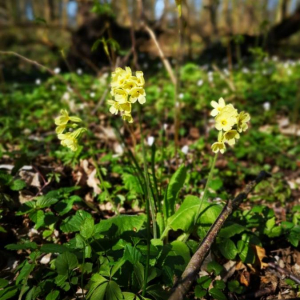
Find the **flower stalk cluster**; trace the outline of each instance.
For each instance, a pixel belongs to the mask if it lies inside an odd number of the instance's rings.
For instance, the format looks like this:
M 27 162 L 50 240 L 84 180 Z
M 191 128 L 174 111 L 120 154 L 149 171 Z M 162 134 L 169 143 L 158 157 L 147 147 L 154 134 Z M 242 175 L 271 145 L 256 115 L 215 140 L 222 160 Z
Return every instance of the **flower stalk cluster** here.
M 110 92 L 114 100 L 107 100 L 110 107 L 109 111 L 113 114 L 117 115 L 120 112 L 123 119 L 124 120 L 132 124 L 133 120 L 131 113 L 132 108 L 132 104 L 138 101 L 140 104 L 144 104 L 146 101 L 146 95 L 145 91 L 143 87 L 145 83 L 142 71 L 136 71 L 134 77 L 131 70 L 128 66 L 124 69 L 120 68 L 116 68 L 116 70 L 112 73 L 111 92 Z
M 214 153 L 218 153 L 219 152 L 224 153 L 226 149 L 225 143 L 231 146 L 235 145 L 236 141 L 240 138 L 240 134 L 248 129 L 248 124 L 246 123 L 250 121 L 250 115 L 243 111 L 239 113 L 232 104 L 226 104 L 223 98 L 219 98 L 219 102 L 213 101 L 211 103 L 213 109 L 211 112 L 211 116 L 215 117 L 215 127 L 219 132 L 218 137 L 218 141 L 212 144 L 211 148 Z
M 58 116 L 55 120 L 55 124 L 57 125 L 56 130 L 57 136 L 59 137 L 57 138 L 61 140 L 61 145 L 65 146 L 73 151 L 77 151 L 78 147 L 78 139 L 81 135 L 83 132 L 87 131 L 87 129 L 82 127 L 78 128 L 78 123 L 82 122 L 82 121 L 79 117 L 73 116 L 69 116 L 68 112 L 66 110 L 62 109 L 60 112 L 60 116 Z M 65 131 L 68 128 L 76 129 L 73 131 L 65 132 Z

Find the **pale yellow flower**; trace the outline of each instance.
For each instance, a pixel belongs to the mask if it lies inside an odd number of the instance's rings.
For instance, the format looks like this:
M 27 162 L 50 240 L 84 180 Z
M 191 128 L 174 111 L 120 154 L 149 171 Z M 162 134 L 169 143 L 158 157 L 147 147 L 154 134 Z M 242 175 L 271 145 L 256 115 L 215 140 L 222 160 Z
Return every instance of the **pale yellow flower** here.
M 126 114 L 126 113 L 122 115 L 122 119 L 130 123 L 133 123 L 133 119 L 131 114 L 130 113 Z
M 215 101 L 211 101 L 211 105 L 214 109 L 211 112 L 211 116 L 215 117 L 215 115 L 216 117 L 225 106 L 226 105 L 224 100 L 225 99 L 221 98 L 219 99 L 219 103 Z
M 146 95 L 145 90 L 141 87 L 135 87 L 131 89 L 130 94 L 131 96 L 129 100 L 131 103 L 135 103 L 138 99 L 138 101 L 140 104 L 144 104 L 146 101 Z
M 121 87 L 132 75 L 131 69 L 128 67 L 126 67 L 125 70 L 121 68 L 115 68 L 117 69 L 113 72 L 112 73 L 112 78 L 111 85 L 113 88 L 116 87 Z
M 120 88 L 115 88 L 117 89 L 113 89 L 111 93 L 115 98 L 116 102 L 117 101 L 123 102 L 128 100 L 128 93 L 124 90 Z
M 58 137 L 61 141 L 61 145 L 66 147 L 72 150 L 73 151 L 77 151 L 78 147 L 78 143 L 77 139 L 74 136 L 73 137 L 71 132 L 69 132 L 65 134 L 58 134 Z
M 247 113 L 243 111 L 237 116 L 237 130 L 240 132 L 246 131 L 248 128 L 248 124 L 246 123 L 250 121 L 250 115 Z
M 131 77 L 131 79 L 126 81 L 123 86 L 122 88 L 127 92 L 130 93 L 132 89 L 136 87 L 137 85 L 137 81 L 132 79 Z
M 240 138 L 240 134 L 236 131 L 238 130 L 230 130 L 224 133 L 224 140 L 231 146 L 233 146 L 235 144 L 235 140 Z
M 144 86 L 145 82 L 144 78 L 143 73 L 142 71 L 137 71 L 136 74 L 137 81 L 137 85 L 141 87 Z
M 132 106 L 131 108 L 132 103 L 138 102 L 143 105 L 146 101 L 146 95 L 145 91 L 142 87 L 145 83 L 143 75 L 143 72 L 139 71 L 135 72 L 136 76 L 133 76 L 130 68 L 126 66 L 125 70 L 121 68 L 117 68 L 112 74 L 112 78 L 111 87 L 112 87 L 111 94 L 114 100 L 108 100 L 108 104 L 111 105 L 109 109 L 112 114 L 116 114 L 121 113 L 123 119 L 131 123 L 134 121 L 131 115 Z
M 59 117 L 55 118 L 55 124 L 59 126 L 61 125 L 65 125 L 69 122 L 68 121 L 78 122 L 82 122 L 82 121 L 79 117 L 73 116 L 69 116 L 69 115 L 67 111 L 68 110 L 62 109 L 60 112 L 61 115 Z
M 220 131 L 218 135 L 218 142 L 213 143 L 211 147 L 212 151 L 215 153 L 221 152 L 223 154 L 225 152 L 226 148 L 224 141 L 224 137 L 222 131 Z
M 216 123 L 215 126 L 217 130 L 221 130 L 226 131 L 231 130 L 234 125 L 236 124 L 237 120 L 237 110 L 230 104 L 224 107 L 216 117 L 215 119 Z
M 57 134 L 59 134 L 63 133 L 64 129 L 65 131 L 66 125 L 67 124 L 65 124 L 57 126 L 55 131 L 56 131 Z
M 221 152 L 223 155 L 224 151 L 225 153 L 226 147 L 224 142 L 216 142 L 212 144 L 211 148 L 214 153 L 216 153 Z

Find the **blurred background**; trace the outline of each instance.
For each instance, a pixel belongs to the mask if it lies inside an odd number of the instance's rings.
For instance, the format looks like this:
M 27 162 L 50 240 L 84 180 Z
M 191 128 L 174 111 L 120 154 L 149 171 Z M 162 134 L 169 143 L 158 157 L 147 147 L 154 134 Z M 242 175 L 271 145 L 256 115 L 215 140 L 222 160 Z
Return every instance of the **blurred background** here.
M 134 33 L 134 47 L 139 54 L 138 63 L 156 58 L 158 54 L 155 44 L 143 26 L 145 22 L 153 30 L 165 56 L 170 57 L 176 57 L 179 48 L 184 61 L 194 61 L 202 63 L 210 63 L 228 58 L 229 63 L 249 57 L 249 49 L 261 46 L 263 51 L 285 58 L 297 58 L 300 48 L 299 42 L 300 18 L 300 0 L 294 0 L 185 0 L 182 4 L 182 20 L 178 21 L 175 0 L 76 0 L 1 0 L 0 5 L 0 49 L 15 51 L 29 58 L 38 58 L 39 62 L 53 68 L 59 67 L 64 71 L 80 68 L 89 73 L 98 73 L 101 68 L 110 65 L 103 46 L 103 38 L 108 43 L 114 63 L 118 56 L 129 56 Z M 16 65 L 21 62 L 13 58 L 1 63 L 2 75 L 7 79 L 14 77 Z M 181 26 L 183 41 L 178 40 L 178 30 Z M 22 64 L 21 70 L 25 71 L 33 66 Z M 25 75 L 24 80 L 29 77 Z

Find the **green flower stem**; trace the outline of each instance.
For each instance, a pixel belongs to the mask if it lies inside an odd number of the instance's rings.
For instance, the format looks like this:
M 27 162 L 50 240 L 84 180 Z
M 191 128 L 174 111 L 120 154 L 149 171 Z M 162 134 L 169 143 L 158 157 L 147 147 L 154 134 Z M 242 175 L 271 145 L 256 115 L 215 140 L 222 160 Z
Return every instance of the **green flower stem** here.
M 84 291 L 83 278 L 83 273 L 85 262 L 85 249 L 86 245 L 84 242 L 83 257 L 83 261 L 82 266 L 83 268 L 81 274 L 81 281 L 82 297 L 84 299 L 86 299 Z
M 156 207 L 159 212 L 161 212 L 161 208 L 160 197 L 159 193 L 158 186 L 155 169 L 155 158 L 156 150 L 155 143 L 153 143 L 153 145 L 151 147 L 151 167 L 153 180 L 156 196 Z
M 108 190 L 105 185 L 101 171 L 97 163 L 97 159 L 96 161 L 95 156 L 92 152 L 92 158 L 94 165 L 96 169 L 96 171 L 99 181 L 100 179 L 100 183 L 102 190 L 104 190 L 107 196 L 110 203 L 111 203 L 116 214 L 119 215 L 119 212 L 116 205 L 112 199 L 110 194 Z
M 155 211 L 154 205 L 151 199 L 151 195 L 150 184 L 147 167 L 146 152 L 144 141 L 144 137 L 142 132 L 141 115 L 141 108 L 139 111 L 139 123 L 141 138 L 141 142 L 143 158 L 144 170 L 144 175 L 146 186 L 146 203 L 147 225 L 147 258 L 145 270 L 144 282 L 142 295 L 144 296 L 146 292 L 148 277 L 149 270 L 150 250 L 150 242 L 151 238 L 150 229 L 150 213 L 151 215 L 153 226 L 153 236 L 156 240 L 157 236 L 157 233 L 155 215 Z
M 207 197 L 208 189 L 210 185 L 213 175 L 213 173 L 215 166 L 218 155 L 216 152 L 212 162 L 211 167 L 206 184 L 205 186 L 203 195 L 200 201 L 200 206 L 199 204 L 198 210 L 196 216 L 194 220 L 194 224 L 195 226 L 197 222 L 201 211 L 202 205 L 205 200 L 207 200 Z
M 141 142 L 143 159 L 144 170 L 144 174 L 146 185 L 146 206 L 150 207 L 150 212 L 152 220 L 153 226 L 153 238 L 156 239 L 157 237 L 157 232 L 155 216 L 155 206 L 154 201 L 152 196 L 151 198 L 151 193 L 153 197 L 153 193 L 154 194 L 150 186 L 150 182 L 149 177 L 147 165 L 147 159 L 145 146 L 143 133 L 142 130 L 141 117 L 141 113 L 139 110 L 139 122 L 141 138 Z

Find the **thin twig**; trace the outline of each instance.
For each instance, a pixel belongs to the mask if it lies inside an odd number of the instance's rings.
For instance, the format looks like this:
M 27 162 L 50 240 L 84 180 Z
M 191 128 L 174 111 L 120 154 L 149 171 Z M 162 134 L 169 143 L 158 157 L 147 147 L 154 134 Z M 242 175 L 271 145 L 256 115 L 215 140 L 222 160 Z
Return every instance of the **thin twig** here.
M 239 300 L 249 300 L 262 297 L 263 296 L 269 295 L 274 293 L 276 291 L 272 288 L 268 287 L 263 289 L 262 289 L 255 292 L 244 295 L 237 298 Z
M 298 284 L 300 284 L 300 278 L 299 278 L 291 272 L 289 270 L 282 268 L 276 264 L 272 262 L 269 262 L 268 265 L 270 268 L 274 269 L 280 273 L 281 274 L 286 276 L 287 277 L 288 277 L 294 281 Z
M 262 170 L 255 180 L 249 183 L 241 193 L 231 201 L 231 199 L 227 202 L 219 216 L 211 227 L 210 229 L 201 243 L 200 246 L 191 259 L 181 277 L 174 286 L 170 296 L 168 300 L 180 300 L 184 299 L 185 294 L 188 292 L 198 273 L 202 264 L 212 245 L 217 235 L 225 222 L 232 212 L 237 209 L 242 202 L 254 188 L 260 182 L 270 176 L 270 174 Z
M 217 65 L 213 64 L 212 66 L 214 70 L 218 73 L 219 73 L 219 74 L 222 78 L 228 85 L 231 90 L 234 91 L 237 89 L 235 87 L 233 81 L 228 78 L 226 78 L 226 77 L 221 71 L 218 67 Z
M 32 64 L 41 69 L 46 71 L 58 79 L 65 84 L 65 85 L 70 87 L 82 102 L 85 102 L 86 100 L 84 98 L 76 88 L 75 88 L 67 81 L 60 75 L 55 73 L 54 71 L 47 67 L 41 64 L 36 61 L 29 59 L 15 52 L 11 51 L 0 51 L 0 54 L 5 55 L 12 55 L 17 57 L 28 63 Z
M 103 103 L 107 95 L 110 88 L 110 86 L 108 86 L 103 93 L 98 103 L 95 107 L 92 112 L 92 115 L 96 115 L 95 114 L 99 108 L 101 106 L 102 106 Z

